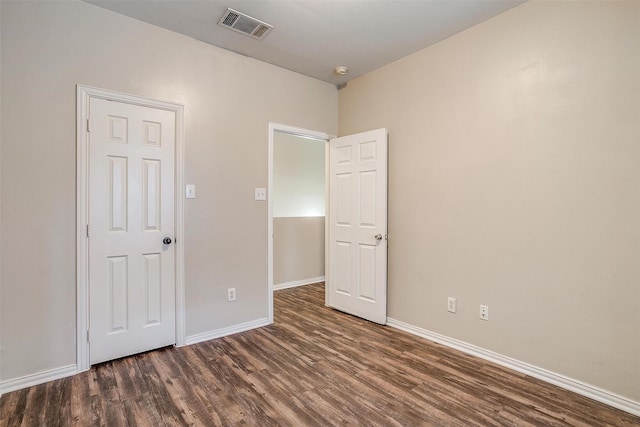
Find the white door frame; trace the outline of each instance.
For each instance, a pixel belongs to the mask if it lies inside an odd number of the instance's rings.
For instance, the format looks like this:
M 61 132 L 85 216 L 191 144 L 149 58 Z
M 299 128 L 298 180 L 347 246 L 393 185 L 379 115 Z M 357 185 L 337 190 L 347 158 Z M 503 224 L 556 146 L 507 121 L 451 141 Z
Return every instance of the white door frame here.
M 76 268 L 76 360 L 78 373 L 90 369 L 88 334 L 89 328 L 89 248 L 87 236 L 89 201 L 89 158 L 87 126 L 89 115 L 89 98 L 98 98 L 174 112 L 176 120 L 175 151 L 175 258 L 176 314 L 176 346 L 185 345 L 185 308 L 184 285 L 184 228 L 183 215 L 184 193 L 183 178 L 184 168 L 183 159 L 184 107 L 180 105 L 77 84 L 77 149 L 76 194 L 77 210 L 76 225 L 77 229 Z
M 273 324 L 273 221 L 273 203 L 272 199 L 273 181 L 273 157 L 275 132 L 280 132 L 302 137 L 306 137 L 321 140 L 326 140 L 325 149 L 325 200 L 326 206 L 325 211 L 328 212 L 328 167 L 329 139 L 336 137 L 325 133 L 273 122 L 269 122 L 268 155 L 268 185 L 267 190 L 268 212 L 268 255 L 267 260 L 268 264 L 267 269 L 268 275 L 267 279 L 268 287 L 267 291 L 268 309 L 268 322 Z M 327 216 L 325 212 L 325 270 L 328 263 L 328 248 L 327 244 L 328 240 Z

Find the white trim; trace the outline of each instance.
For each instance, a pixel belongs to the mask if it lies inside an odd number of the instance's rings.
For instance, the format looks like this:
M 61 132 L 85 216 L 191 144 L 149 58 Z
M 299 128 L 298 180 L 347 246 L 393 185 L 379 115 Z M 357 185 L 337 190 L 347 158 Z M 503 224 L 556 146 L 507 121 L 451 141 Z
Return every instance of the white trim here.
M 184 203 L 185 198 L 184 171 L 184 142 L 185 138 L 184 115 L 184 106 L 177 104 L 171 104 L 175 107 L 176 118 L 175 173 L 175 224 L 175 231 L 176 235 L 174 239 L 175 243 L 175 308 L 176 346 L 182 346 L 186 345 L 185 334 L 186 336 L 186 311 L 185 288 L 185 266 L 184 262 L 185 244 Z
M 88 243 L 85 232 L 88 221 L 88 161 L 87 136 L 88 100 L 89 96 L 82 86 L 77 85 L 77 109 L 76 130 L 77 146 L 76 165 L 77 169 L 76 174 L 76 211 L 76 337 L 76 362 L 78 371 L 87 371 L 90 367 L 87 338 L 88 331 L 88 276 L 89 272 L 88 265 Z
M 329 213 L 331 208 L 330 201 L 329 185 L 330 183 L 330 139 L 325 146 L 325 225 L 324 223 L 325 239 L 325 306 L 329 307 L 329 291 L 330 285 L 326 271 L 329 265 L 329 258 L 331 247 L 329 237 L 330 225 L 328 211 Z
M 640 403 L 588 384 L 509 357 L 505 356 L 477 346 L 433 332 L 387 317 L 387 325 L 392 327 L 432 341 L 491 362 L 549 383 L 637 416 L 640 416 Z
M 272 290 L 279 290 L 291 288 L 301 286 L 313 284 L 325 281 L 325 276 L 321 276 L 319 277 L 311 278 L 294 281 L 286 282 L 274 285 Z
M 0 382 L 0 395 L 13 391 L 41 384 L 74 375 L 79 372 L 77 365 L 70 365 L 53 369 L 8 380 Z
M 76 278 L 76 353 L 77 373 L 90 369 L 89 346 L 86 338 L 89 325 L 88 276 L 88 243 L 86 235 L 86 229 L 88 221 L 88 169 L 89 153 L 87 147 L 88 142 L 86 124 L 90 116 L 89 101 L 91 97 L 116 101 L 174 112 L 176 120 L 175 161 L 175 235 L 176 245 L 175 249 L 176 323 L 176 346 L 185 345 L 185 308 L 184 285 L 184 180 L 184 109 L 182 105 L 135 96 L 118 92 L 81 85 L 77 85 L 77 114 L 76 118 L 77 140 L 77 171 L 76 175 L 77 195 L 76 241 L 77 245 L 76 260 L 77 269 Z
M 205 332 L 193 335 L 187 336 L 185 342 L 186 345 L 190 345 L 219 338 L 230 335 L 266 326 L 272 323 L 268 318 L 263 318 L 220 329 Z
M 269 122 L 268 129 L 268 178 L 267 193 L 268 215 L 268 231 L 267 276 L 267 287 L 268 317 L 269 323 L 273 323 L 273 293 L 274 289 L 273 276 L 273 203 L 272 199 L 273 179 L 273 162 L 274 134 L 276 131 L 298 136 L 328 141 L 332 136 L 323 132 L 309 130 L 305 129 L 273 122 Z

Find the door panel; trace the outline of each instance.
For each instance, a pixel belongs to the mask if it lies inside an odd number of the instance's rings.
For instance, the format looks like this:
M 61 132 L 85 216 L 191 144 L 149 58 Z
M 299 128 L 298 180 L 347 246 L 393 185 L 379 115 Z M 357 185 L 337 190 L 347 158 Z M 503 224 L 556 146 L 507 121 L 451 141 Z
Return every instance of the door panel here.
M 161 209 L 160 202 L 160 173 L 161 165 L 159 160 L 143 159 L 143 197 L 142 201 L 143 211 L 144 230 L 149 231 L 153 231 L 160 230 L 160 213 Z
M 387 139 L 386 128 L 333 139 L 330 142 L 329 177 L 329 256 L 328 305 L 339 310 L 382 324 L 386 323 L 387 277 Z
M 145 306 L 146 312 L 146 317 L 144 326 L 159 324 L 161 322 L 162 304 L 161 306 L 162 297 L 161 262 L 161 253 L 155 253 L 153 254 L 147 254 L 143 255 L 145 264 L 145 292 L 146 302 Z
M 92 364 L 168 345 L 175 344 L 175 263 L 174 244 L 163 245 L 163 237 L 174 237 L 174 201 L 175 112 L 95 98 L 90 99 L 89 148 L 89 224 L 90 360 Z
M 108 272 L 107 285 L 109 289 L 109 293 L 108 306 L 110 318 L 110 327 L 107 333 L 115 333 L 128 330 L 128 279 L 127 275 L 128 267 L 128 256 L 112 256 L 107 258 L 108 266 Z

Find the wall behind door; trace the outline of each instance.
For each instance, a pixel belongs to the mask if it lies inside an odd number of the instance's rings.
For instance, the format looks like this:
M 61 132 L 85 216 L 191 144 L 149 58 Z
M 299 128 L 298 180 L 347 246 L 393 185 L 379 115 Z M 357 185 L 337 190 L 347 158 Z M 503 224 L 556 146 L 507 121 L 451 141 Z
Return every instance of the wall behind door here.
M 324 251 L 325 235 L 324 231 L 325 213 L 325 148 L 326 142 L 292 135 L 276 131 L 274 138 L 273 189 L 274 252 L 274 288 L 301 282 L 310 282 L 324 276 Z

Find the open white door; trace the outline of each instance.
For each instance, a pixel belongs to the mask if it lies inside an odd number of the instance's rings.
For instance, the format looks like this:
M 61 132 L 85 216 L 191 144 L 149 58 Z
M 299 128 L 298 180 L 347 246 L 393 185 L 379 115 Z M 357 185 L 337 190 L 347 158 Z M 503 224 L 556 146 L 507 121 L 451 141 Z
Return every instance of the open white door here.
M 387 283 L 387 129 L 379 129 L 358 134 L 332 139 L 330 143 L 329 162 L 329 241 L 328 306 L 380 324 L 386 324 Z

